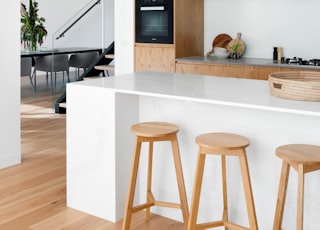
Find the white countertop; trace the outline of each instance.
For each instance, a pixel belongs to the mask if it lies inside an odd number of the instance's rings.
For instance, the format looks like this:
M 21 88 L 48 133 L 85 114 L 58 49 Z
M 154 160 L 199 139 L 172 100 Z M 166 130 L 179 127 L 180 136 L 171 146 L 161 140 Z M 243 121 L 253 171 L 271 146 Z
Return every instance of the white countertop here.
M 314 102 L 298 101 L 279 98 L 272 96 L 269 91 L 268 81 L 247 79 L 207 76 L 184 74 L 163 73 L 153 72 L 142 72 L 129 74 L 72 83 L 70 84 L 76 84 L 95 87 L 101 87 L 111 89 L 116 92 L 138 95 L 152 96 L 208 103 L 248 108 L 297 114 L 316 116 L 320 117 L 320 102 Z

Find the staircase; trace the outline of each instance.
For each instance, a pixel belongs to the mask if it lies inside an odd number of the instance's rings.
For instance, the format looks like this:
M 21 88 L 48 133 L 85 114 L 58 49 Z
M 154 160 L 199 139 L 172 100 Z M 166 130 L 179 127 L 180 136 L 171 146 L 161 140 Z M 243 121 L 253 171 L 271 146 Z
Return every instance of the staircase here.
M 94 67 L 96 71 L 97 70 L 105 71 L 109 77 L 109 71 L 114 71 L 114 65 L 107 64 L 109 65 L 97 65 Z M 114 54 L 106 54 L 105 57 L 107 59 L 114 60 Z
M 99 56 L 86 70 L 83 74 L 79 76 L 79 80 L 81 81 L 82 80 L 86 77 L 87 78 L 94 76 L 98 76 L 102 74 L 104 76 L 105 76 L 105 72 L 109 67 L 109 71 L 112 70 L 114 70 L 114 66 L 112 65 L 108 65 L 113 61 L 114 57 L 114 42 L 112 42 L 109 46 L 109 47 L 104 50 Z M 105 69 L 103 68 L 101 67 L 105 67 Z
M 82 75 L 80 75 L 77 81 L 81 81 L 88 78 L 92 77 L 101 76 L 105 77 L 107 72 L 107 76 L 109 76 L 109 71 L 114 71 L 114 66 L 109 64 L 114 60 L 114 42 L 112 42 L 109 46 L 109 47 L 103 50 L 103 51 L 95 61 L 84 71 Z M 59 98 L 55 103 L 55 113 L 59 113 L 62 114 L 66 113 L 66 90 Z

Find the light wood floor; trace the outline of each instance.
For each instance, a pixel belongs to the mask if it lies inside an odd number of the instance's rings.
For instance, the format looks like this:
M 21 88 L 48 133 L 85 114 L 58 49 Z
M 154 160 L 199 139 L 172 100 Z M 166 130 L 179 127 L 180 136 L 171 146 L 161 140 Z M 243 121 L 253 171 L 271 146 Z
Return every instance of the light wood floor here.
M 21 83 L 21 122 L 22 164 L 4 169 L 0 171 L 0 229 L 9 230 L 15 230 L 34 229 L 38 230 L 65 229 L 88 229 L 92 230 L 99 229 L 117 230 L 121 229 L 121 221 L 117 223 L 111 223 L 102 219 L 94 217 L 73 209 L 66 207 L 66 135 L 65 131 L 66 119 L 65 115 L 58 114 L 54 114 L 52 108 L 51 89 L 45 85 L 45 80 L 38 77 L 38 96 L 34 97 L 29 83 L 27 78 L 22 78 Z M 159 230 L 174 229 L 178 230 L 183 229 L 183 224 L 155 215 L 153 215 L 150 222 L 145 222 L 143 213 L 133 215 L 132 230 Z

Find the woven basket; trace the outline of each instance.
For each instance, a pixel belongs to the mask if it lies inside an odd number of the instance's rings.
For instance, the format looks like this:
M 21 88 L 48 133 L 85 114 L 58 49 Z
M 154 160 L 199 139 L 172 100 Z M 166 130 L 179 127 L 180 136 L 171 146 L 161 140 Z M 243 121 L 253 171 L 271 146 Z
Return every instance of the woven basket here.
M 303 71 L 299 72 L 278 72 L 269 74 L 269 85 L 270 93 L 274 96 L 289 99 L 295 100 L 310 101 L 320 101 L 320 72 L 312 72 Z

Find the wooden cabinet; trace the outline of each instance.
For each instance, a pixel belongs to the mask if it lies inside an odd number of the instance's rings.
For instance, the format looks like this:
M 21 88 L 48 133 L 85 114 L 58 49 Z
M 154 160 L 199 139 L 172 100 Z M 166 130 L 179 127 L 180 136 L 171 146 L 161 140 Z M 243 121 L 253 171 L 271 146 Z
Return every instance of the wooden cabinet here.
M 264 80 L 268 80 L 268 77 L 270 73 L 277 72 L 285 72 L 300 71 L 304 71 L 303 69 L 299 68 L 288 68 L 270 67 L 256 67 L 257 73 L 257 79 Z M 313 71 L 317 71 L 315 70 L 310 70 Z M 309 69 L 308 71 L 310 71 Z
M 176 73 L 185 73 L 194 74 L 218 76 L 229 77 L 244 78 L 257 79 L 256 68 L 253 66 L 246 66 L 232 65 L 210 64 L 202 64 L 198 63 L 194 64 L 192 63 L 177 63 L 176 66 Z
M 277 72 L 282 72 L 303 71 L 313 71 L 320 72 L 320 70 L 307 70 L 300 68 L 285 68 L 275 67 L 247 65 L 216 64 L 212 64 L 197 62 L 176 62 L 176 73 L 182 73 L 195 74 L 216 76 L 231 77 L 252 79 L 267 80 L 270 73 Z
M 153 71 L 170 72 L 175 72 L 175 50 L 174 45 L 170 44 L 153 44 L 135 43 L 135 71 L 137 72 L 147 70 Z
M 204 0 L 174 0 L 174 44 L 161 44 L 139 43 L 135 43 L 134 49 L 135 67 L 135 71 L 146 71 L 150 70 L 154 71 L 171 72 L 175 72 L 175 62 L 176 58 L 203 55 L 204 45 Z
M 204 0 L 174 0 L 174 33 L 175 55 L 176 58 L 203 55 L 204 51 Z

